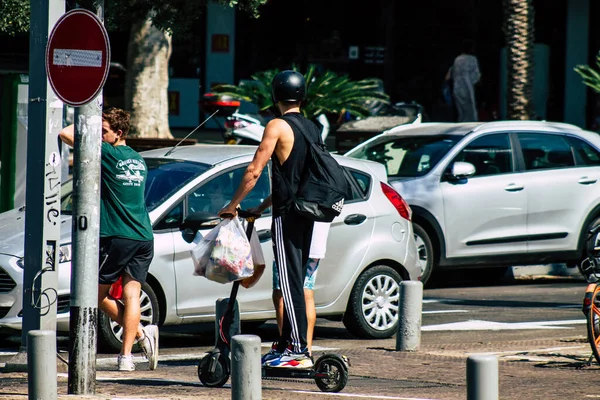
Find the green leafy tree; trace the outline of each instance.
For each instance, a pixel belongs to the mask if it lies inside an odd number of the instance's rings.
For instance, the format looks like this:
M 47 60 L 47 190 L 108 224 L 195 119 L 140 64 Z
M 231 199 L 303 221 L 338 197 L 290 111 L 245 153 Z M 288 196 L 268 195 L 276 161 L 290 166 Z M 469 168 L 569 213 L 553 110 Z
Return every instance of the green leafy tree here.
M 30 0 L 4 0 L 0 2 L 0 31 L 14 35 L 18 33 L 28 31 L 29 29 L 30 5 Z
M 365 117 L 369 115 L 368 103 L 374 101 L 389 102 L 389 96 L 380 90 L 380 81 L 376 79 L 365 79 L 357 81 L 352 80 L 346 75 L 341 75 L 329 70 L 319 74 L 316 65 L 311 64 L 303 74 L 307 83 L 307 94 L 305 104 L 301 109 L 305 116 L 312 119 L 321 114 L 338 114 L 344 110 L 357 117 Z M 242 82 L 238 85 L 222 85 L 215 87 L 214 92 L 233 97 L 254 103 L 263 113 L 273 106 L 271 95 L 271 83 L 275 75 L 280 72 L 277 68 L 252 74 L 250 82 Z M 294 65 L 293 70 L 299 70 Z
M 171 137 L 168 121 L 168 65 L 171 53 L 173 35 L 187 36 L 193 26 L 201 22 L 201 16 L 206 10 L 206 5 L 210 0 L 105 0 L 105 22 L 109 30 L 124 29 L 130 30 L 125 91 L 125 107 L 132 112 L 132 133 L 142 137 Z M 30 23 L 30 0 L 0 0 L 0 31 L 12 34 L 28 31 Z M 215 0 L 224 6 L 235 7 L 244 10 L 257 17 L 260 6 L 268 0 Z M 99 4 L 98 0 L 76 0 L 77 4 L 86 9 L 95 10 Z
M 600 71 L 600 51 L 596 57 L 596 69 L 588 65 L 578 65 L 573 69 L 583 78 L 583 83 L 592 89 L 597 93 L 600 93 L 600 73 L 597 71 Z

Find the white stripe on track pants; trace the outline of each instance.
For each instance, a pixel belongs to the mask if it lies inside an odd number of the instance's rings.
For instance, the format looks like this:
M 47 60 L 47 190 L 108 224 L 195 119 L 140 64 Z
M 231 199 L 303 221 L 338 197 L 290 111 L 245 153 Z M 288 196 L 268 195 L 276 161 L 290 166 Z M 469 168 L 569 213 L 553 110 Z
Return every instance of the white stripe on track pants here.
M 286 215 L 274 217 L 272 227 L 272 233 L 275 259 L 278 270 L 285 311 L 283 321 L 282 337 L 279 342 L 281 349 L 291 344 L 295 353 L 299 353 L 305 350 L 306 346 L 307 322 L 303 285 L 306 272 L 305 270 L 310 248 L 313 226 L 313 222 L 304 218 L 293 212 Z

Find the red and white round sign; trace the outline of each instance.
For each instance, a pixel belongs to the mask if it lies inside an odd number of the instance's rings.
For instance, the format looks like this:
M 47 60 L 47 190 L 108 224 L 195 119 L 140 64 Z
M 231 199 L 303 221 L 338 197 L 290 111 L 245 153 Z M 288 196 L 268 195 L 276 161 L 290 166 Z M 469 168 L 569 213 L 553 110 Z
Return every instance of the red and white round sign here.
M 105 82 L 109 71 L 110 57 L 110 48 L 108 35 L 104 26 L 96 15 L 89 11 L 82 9 L 75 9 L 65 14 L 58 20 L 50 34 L 46 50 L 46 70 L 51 87 L 60 100 L 67 104 L 74 106 L 82 106 L 93 100 L 101 90 Z

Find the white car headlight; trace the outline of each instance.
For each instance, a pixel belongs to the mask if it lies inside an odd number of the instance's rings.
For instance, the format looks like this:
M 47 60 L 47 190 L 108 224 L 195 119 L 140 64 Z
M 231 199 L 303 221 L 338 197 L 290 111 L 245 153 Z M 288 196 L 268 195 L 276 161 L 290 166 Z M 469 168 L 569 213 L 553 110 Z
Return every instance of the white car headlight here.
M 59 248 L 59 263 L 70 262 L 72 257 L 72 248 L 71 244 L 64 244 L 66 245 L 61 245 Z M 22 269 L 24 269 L 24 257 L 23 257 L 16 259 L 16 265 Z
M 71 244 L 64 244 L 66 245 L 61 245 L 59 249 L 59 263 L 70 262 L 72 253 L 72 248 Z

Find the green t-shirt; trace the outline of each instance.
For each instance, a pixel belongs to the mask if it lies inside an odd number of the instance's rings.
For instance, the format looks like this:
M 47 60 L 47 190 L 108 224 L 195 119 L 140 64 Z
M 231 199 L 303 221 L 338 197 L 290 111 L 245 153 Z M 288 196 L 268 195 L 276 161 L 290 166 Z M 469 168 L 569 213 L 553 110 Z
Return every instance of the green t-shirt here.
M 101 168 L 102 166 L 101 182 L 100 237 L 117 237 L 138 240 L 153 240 L 152 228 L 144 199 L 144 191 L 147 175 L 147 168 L 143 159 L 138 153 L 128 146 L 114 146 L 103 142 L 102 147 Z

